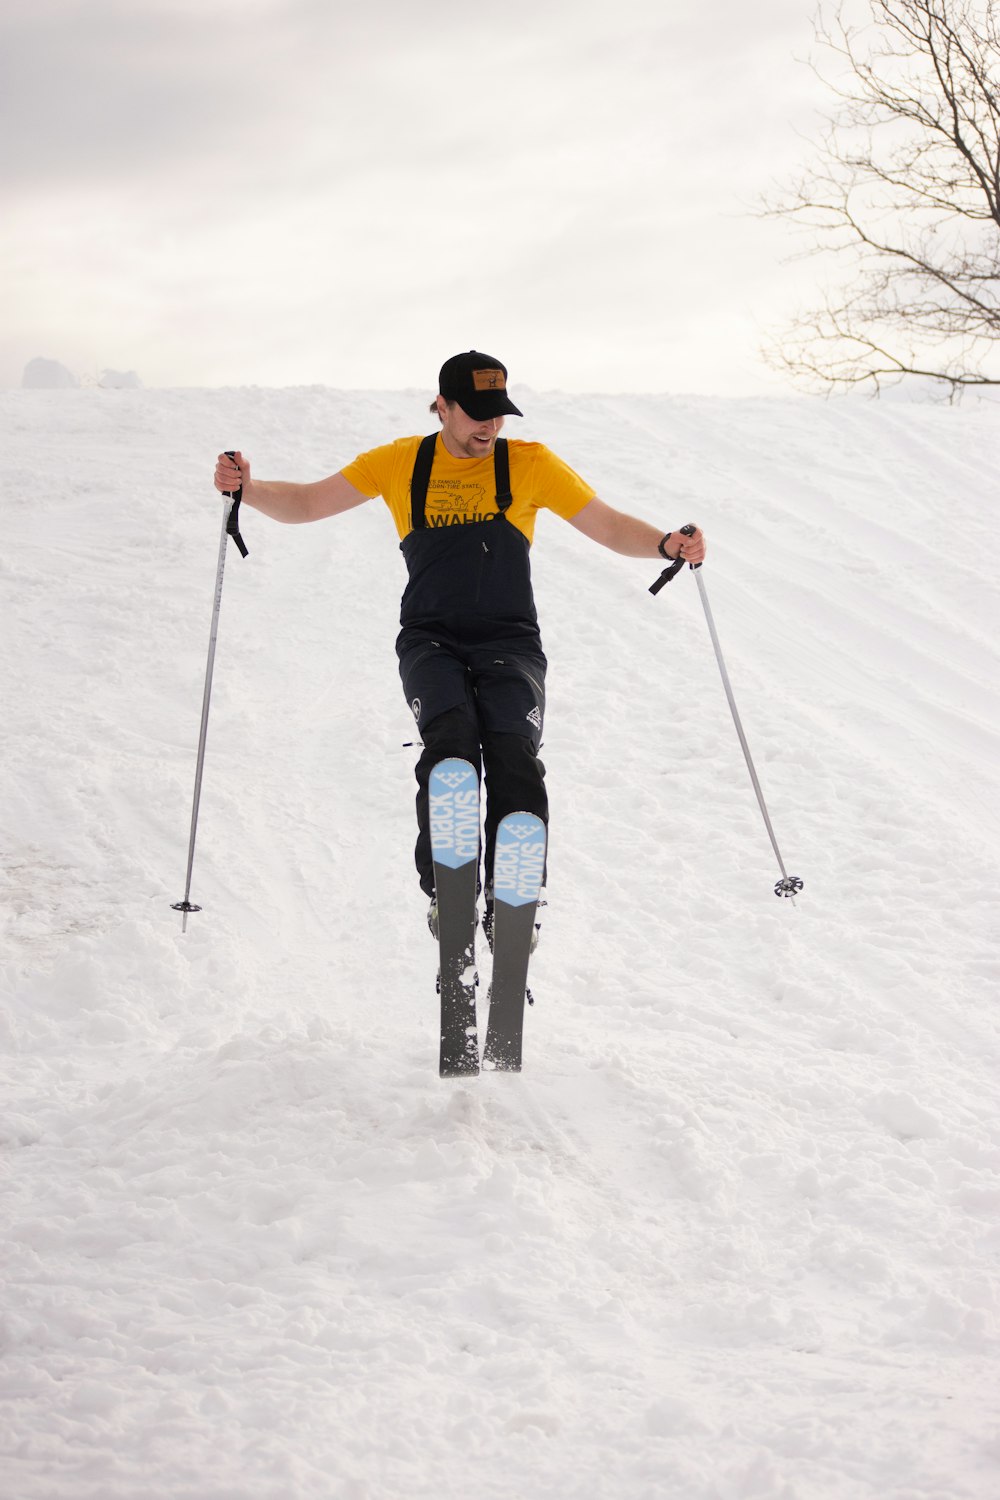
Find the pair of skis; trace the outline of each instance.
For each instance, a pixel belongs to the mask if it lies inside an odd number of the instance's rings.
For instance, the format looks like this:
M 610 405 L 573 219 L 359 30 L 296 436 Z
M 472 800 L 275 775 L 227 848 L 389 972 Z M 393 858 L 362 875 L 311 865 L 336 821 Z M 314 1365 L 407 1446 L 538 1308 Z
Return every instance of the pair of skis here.
M 429 782 L 430 829 L 438 910 L 440 958 L 440 1074 L 444 1077 L 476 1075 L 480 1070 L 476 1001 L 475 937 L 480 840 L 479 778 L 471 762 L 452 757 L 433 767 Z M 540 818 L 527 812 L 506 815 L 498 825 L 494 861 L 494 891 L 493 970 L 489 996 L 489 1017 L 482 1063 L 489 1070 L 521 1071 L 523 1018 L 531 944 L 545 864 L 546 830 Z

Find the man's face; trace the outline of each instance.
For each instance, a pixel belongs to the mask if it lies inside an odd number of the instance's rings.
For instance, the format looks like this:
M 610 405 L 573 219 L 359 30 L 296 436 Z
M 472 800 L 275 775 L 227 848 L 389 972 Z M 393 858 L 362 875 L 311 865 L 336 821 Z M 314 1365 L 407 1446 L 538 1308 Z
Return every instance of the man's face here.
M 448 405 L 442 397 L 438 397 L 438 409 L 442 423 L 442 437 L 448 452 L 457 457 L 481 458 L 492 453 L 496 439 L 504 425 L 504 416 L 480 420 L 469 417 L 457 402 Z

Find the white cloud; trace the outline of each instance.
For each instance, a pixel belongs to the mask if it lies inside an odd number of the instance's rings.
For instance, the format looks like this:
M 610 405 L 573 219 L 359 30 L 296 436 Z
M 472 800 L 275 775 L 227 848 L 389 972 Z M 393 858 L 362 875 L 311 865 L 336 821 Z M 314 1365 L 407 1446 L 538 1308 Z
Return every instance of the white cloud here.
M 0 338 L 0 382 L 17 383 L 24 360 L 44 350 L 82 370 L 106 364 L 138 368 L 147 384 L 316 382 L 393 386 L 424 383 L 446 351 L 475 343 L 520 349 L 531 385 L 730 388 L 735 365 L 742 385 L 769 382 L 755 361 L 753 320 L 789 296 L 782 235 L 744 213 L 774 171 L 802 151 L 790 125 L 807 117 L 812 84 L 793 58 L 809 41 L 799 4 L 778 0 L 762 15 L 737 4 L 665 14 L 662 0 L 507 5 L 489 13 L 449 0 L 430 9 L 381 0 L 362 9 L 312 0 L 211 0 L 195 3 L 40 0 L 33 11 L 7 23 L 0 127 L 9 143 L 5 223 L 0 229 L 0 263 L 9 301 Z M 711 327 L 729 327 L 728 359 L 705 334 Z

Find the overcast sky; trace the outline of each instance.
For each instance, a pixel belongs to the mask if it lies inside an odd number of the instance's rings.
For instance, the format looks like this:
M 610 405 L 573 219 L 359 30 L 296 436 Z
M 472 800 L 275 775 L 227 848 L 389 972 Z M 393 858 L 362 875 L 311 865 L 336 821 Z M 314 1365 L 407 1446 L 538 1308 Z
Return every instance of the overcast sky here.
M 811 45 L 811 0 L 507 0 L 489 5 L 463 0 L 12 0 L 0 34 L 0 385 L 19 385 L 25 362 L 38 355 L 59 360 L 86 380 L 106 367 L 136 370 L 146 386 L 327 384 L 349 388 L 433 388 L 443 358 L 473 345 L 507 361 L 512 384 L 542 389 L 750 394 L 787 389 L 761 361 L 758 347 L 820 272 L 815 263 L 796 261 L 789 229 L 751 216 L 757 194 L 805 159 L 822 91 L 801 60 Z

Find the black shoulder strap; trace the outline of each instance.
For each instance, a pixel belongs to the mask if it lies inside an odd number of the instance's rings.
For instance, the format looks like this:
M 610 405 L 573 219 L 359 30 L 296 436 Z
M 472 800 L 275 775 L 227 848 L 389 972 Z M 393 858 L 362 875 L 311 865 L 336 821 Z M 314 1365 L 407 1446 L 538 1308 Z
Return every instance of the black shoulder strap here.
M 494 458 L 497 509 L 502 513 L 512 504 L 510 481 L 508 443 L 506 439 L 497 438 L 494 449 Z
M 425 513 L 427 492 L 437 440 L 437 434 L 430 434 L 422 439 L 418 449 L 411 481 L 411 523 L 414 530 L 424 529 L 426 525 Z

